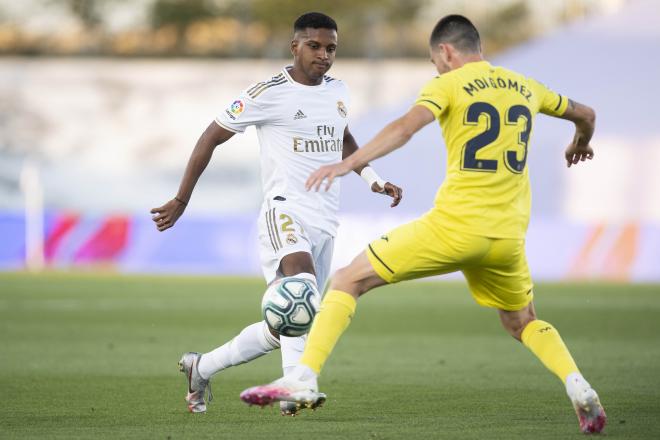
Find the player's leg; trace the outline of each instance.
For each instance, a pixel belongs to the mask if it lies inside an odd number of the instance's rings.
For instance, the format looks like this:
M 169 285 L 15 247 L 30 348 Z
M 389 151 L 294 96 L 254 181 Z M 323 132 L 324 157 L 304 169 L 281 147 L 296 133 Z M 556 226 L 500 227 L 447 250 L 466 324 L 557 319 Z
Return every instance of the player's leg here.
M 270 237 L 274 245 L 275 257 L 278 262 L 276 277 L 288 276 L 293 276 L 306 279 L 313 283 L 318 292 L 325 280 L 319 281 L 317 264 L 315 253 L 321 235 L 319 230 L 311 229 L 304 225 L 305 211 L 299 207 L 293 206 L 288 201 L 274 201 L 272 206 L 267 213 L 268 222 L 270 226 Z M 298 364 L 304 350 L 306 335 L 296 337 L 279 336 L 281 346 L 282 366 L 284 374 L 290 373 L 293 369 Z M 282 415 L 295 415 L 299 409 L 297 405 L 289 402 L 282 401 L 280 407 Z M 306 384 L 312 388 L 317 388 L 316 381 Z
M 360 296 L 377 287 L 389 283 L 422 278 L 456 271 L 462 261 L 480 258 L 483 253 L 481 248 L 467 241 L 454 241 L 449 244 L 448 234 L 438 229 L 433 223 L 430 217 L 426 216 L 407 224 L 402 225 L 368 245 L 367 250 L 354 259 L 350 265 L 337 271 L 333 277 L 318 314 L 310 331 L 305 351 L 301 363 L 315 374 L 320 374 L 324 364 L 342 333 L 346 330 L 355 312 L 357 300 Z
M 491 249 L 480 264 L 463 270 L 473 295 L 478 303 L 498 309 L 502 325 L 511 336 L 520 341 L 552 372 L 565 384 L 567 392 L 576 409 L 583 432 L 601 432 L 605 422 L 605 416 L 596 394 L 582 375 L 558 332 L 553 325 L 537 318 L 533 302 L 532 282 L 524 251 L 524 242 L 520 240 L 492 240 Z
M 274 336 L 264 321 L 260 321 L 247 326 L 237 335 L 226 343 L 207 353 L 201 355 L 198 368 L 201 377 L 207 380 L 219 372 L 231 367 L 243 364 L 269 353 L 281 346 L 277 336 Z
M 300 366 L 292 373 L 268 385 L 253 387 L 242 392 L 241 398 L 248 403 L 262 405 L 279 400 L 297 401 L 303 405 L 307 405 L 320 397 L 326 398 L 314 389 L 305 388 L 303 384 L 318 375 L 342 333 L 346 330 L 354 314 L 358 297 L 370 290 L 383 284 L 455 271 L 457 267 L 443 255 L 443 245 L 435 242 L 429 224 L 421 219 L 397 228 L 369 245 L 366 251 L 357 256 L 349 265 L 335 273 L 310 331 Z
M 202 354 L 192 352 L 184 354 L 180 362 L 180 370 L 186 374 L 189 386 L 187 398 L 188 407 L 191 412 L 204 412 L 206 408 L 204 397 L 205 388 L 209 388 L 209 401 L 213 398 L 210 389 L 210 379 L 218 373 L 228 368 L 246 363 L 265 355 L 280 347 L 279 335 L 273 333 L 264 321 L 260 321 L 247 326 L 233 338 L 220 346 L 206 353 Z M 264 273 L 267 279 L 274 280 L 276 271 L 271 260 L 266 252 L 267 262 L 263 265 Z M 264 258 L 264 253 L 262 248 L 262 261 Z
M 300 368 L 296 373 L 305 377 L 318 375 L 340 337 L 348 327 L 355 312 L 358 297 L 379 286 L 408 279 L 419 278 L 439 273 L 451 271 L 450 264 L 446 264 L 438 254 L 439 247 L 430 246 L 433 251 L 427 248 L 429 242 L 424 240 L 428 235 L 429 225 L 421 218 L 397 228 L 368 245 L 367 250 L 361 253 L 347 266 L 338 270 L 333 276 L 326 294 L 309 333 Z
M 306 252 L 298 252 L 284 256 L 280 264 L 280 268 L 278 272 L 283 276 L 294 276 L 307 279 L 311 282 L 318 288 L 318 284 L 315 271 L 315 266 L 311 254 Z M 284 374 L 288 373 L 298 364 L 303 352 L 305 344 L 305 336 L 295 337 L 279 336 L 281 346 L 282 362 L 282 366 Z
M 316 277 L 316 282 L 319 292 L 323 292 L 330 270 L 334 248 L 334 237 L 327 232 L 307 227 L 306 232 L 311 243 L 313 243 L 312 250 L 313 265 Z M 294 338 L 292 337 L 280 336 L 281 346 L 283 372 L 285 376 L 292 373 L 294 369 L 299 363 L 303 353 L 307 336 L 306 334 L 302 336 Z M 285 416 L 296 416 L 300 409 L 300 405 L 294 402 L 281 401 L 280 406 L 281 414 Z M 317 382 L 308 385 L 314 390 L 318 389 Z M 313 406 L 315 407 L 323 403 L 319 401 Z
M 499 310 L 500 319 L 504 328 L 511 336 L 520 341 L 534 353 L 549 370 L 559 377 L 562 382 L 566 383 L 568 376 L 579 374 L 579 370 L 557 330 L 550 323 L 537 319 L 533 303 L 531 302 L 520 310 L 513 311 L 509 310 Z
M 272 333 L 264 320 L 247 326 L 229 341 L 209 352 L 202 354 L 194 352 L 185 353 L 179 362 L 180 369 L 186 376 L 188 383 L 188 393 L 186 399 L 190 412 L 202 412 L 206 411 L 205 391 L 209 389 L 209 402 L 212 397 L 210 390 L 210 380 L 212 376 L 228 368 L 246 363 L 267 354 L 280 347 L 279 335 Z M 264 275 L 268 283 L 283 275 L 297 275 L 315 281 L 313 264 L 308 244 L 297 235 L 291 237 L 275 235 L 276 222 L 275 209 L 265 205 L 259 218 L 258 224 L 261 262 Z
M 498 309 L 501 321 L 505 329 L 516 339 L 523 342 L 554 373 L 564 382 L 569 374 L 578 372 L 577 367 L 556 330 L 548 323 L 537 319 L 533 303 L 533 285 L 526 259 L 523 240 L 501 240 L 483 238 L 489 245 L 489 250 L 479 264 L 466 267 L 463 271 L 475 300 L 480 304 Z
M 282 257 L 278 273 L 282 276 L 293 276 L 306 279 L 313 283 L 318 288 L 319 284 L 312 255 L 307 252 L 296 252 Z M 279 335 L 282 360 L 282 367 L 284 375 L 290 374 L 299 363 L 304 349 L 307 335 L 295 337 L 291 337 Z M 295 416 L 300 409 L 300 406 L 294 402 L 280 401 L 280 408 L 281 414 L 287 416 Z M 306 384 L 309 388 L 317 389 L 317 384 L 315 378 L 310 378 L 311 383 Z
M 199 370 L 202 377 L 207 379 L 218 372 L 230 367 L 242 364 L 262 356 L 277 348 L 282 348 L 283 355 L 292 366 L 296 364 L 300 356 L 294 353 L 303 353 L 304 341 L 299 337 L 288 337 L 280 336 L 269 329 L 265 322 L 261 321 L 250 325 L 229 342 L 211 352 L 202 355 L 199 365 Z M 294 252 L 283 257 L 278 271 L 281 276 L 295 276 L 309 280 L 316 286 L 313 261 L 310 254 L 306 252 Z M 289 353 L 286 349 L 291 344 L 293 353 Z
M 524 308 L 516 311 L 499 310 L 500 319 L 505 329 L 515 338 L 520 341 L 552 372 L 564 383 L 568 395 L 575 409 L 580 425 L 581 431 L 585 433 L 597 433 L 602 431 L 606 422 L 606 415 L 601 405 L 597 394 L 581 374 L 569 351 L 555 327 L 548 322 L 537 319 L 533 304 L 532 302 Z
M 386 284 L 387 282 L 377 274 L 364 251 L 356 257 L 349 265 L 337 271 L 333 277 L 328 290 L 324 297 L 320 310 L 309 333 L 304 353 L 300 363 L 311 370 L 315 376 L 319 374 L 323 366 L 343 332 L 347 329 L 354 314 L 359 296 L 376 287 Z
M 552 372 L 564 383 L 568 396 L 573 404 L 580 424 L 581 431 L 585 433 L 597 433 L 602 431 L 606 422 L 606 415 L 601 405 L 597 394 L 588 382 L 584 379 L 559 333 L 553 325 L 545 321 L 537 319 L 533 304 L 531 302 L 527 307 L 517 311 L 499 310 L 500 319 L 505 329 L 516 339 L 520 341 Z
M 304 339 L 300 337 L 289 337 L 279 336 L 271 330 L 263 320 L 252 324 L 243 329 L 239 334 L 226 343 L 207 353 L 202 354 L 194 353 L 186 353 L 180 362 L 182 371 L 184 371 L 189 379 L 189 409 L 193 412 L 201 412 L 205 411 L 204 394 L 204 387 L 210 388 L 210 380 L 212 376 L 228 368 L 246 363 L 265 355 L 276 349 L 281 347 L 284 360 L 293 366 L 297 364 L 304 347 Z M 279 272 L 284 276 L 296 276 L 307 279 L 316 284 L 312 259 L 310 254 L 306 252 L 295 252 L 282 258 Z
M 199 372 L 202 377 L 208 379 L 213 375 L 225 369 L 248 362 L 264 355 L 277 348 L 281 348 L 285 358 L 285 347 L 289 347 L 293 343 L 300 340 L 300 338 L 289 338 L 281 336 L 271 330 L 263 320 L 247 327 L 234 338 L 228 342 L 212 351 L 201 356 L 199 363 Z M 316 284 L 312 259 L 310 254 L 306 252 L 294 252 L 283 257 L 279 263 L 278 273 L 282 276 L 298 276 L 307 279 Z
M 194 352 L 185 353 L 179 362 L 179 369 L 185 374 L 188 381 L 188 393 L 186 397 L 189 411 L 194 412 L 206 412 L 206 406 L 205 393 L 208 388 L 208 402 L 212 400 L 210 380 L 213 375 L 227 368 L 245 363 L 262 356 L 279 347 L 279 340 L 273 336 L 265 322 L 261 321 L 247 326 L 236 336 L 226 343 L 207 353 L 202 354 Z
M 498 310 L 500 319 L 504 328 L 511 336 L 520 341 L 534 353 L 550 371 L 554 373 L 564 384 L 569 375 L 579 373 L 579 370 L 558 332 L 550 323 L 537 319 L 533 302 L 531 302 L 521 310 L 512 311 L 508 310 Z
M 248 403 L 262 406 L 277 401 L 297 402 L 300 406 L 313 408 L 323 403 L 326 397 L 323 393 L 319 393 L 316 384 L 317 376 L 342 333 L 346 330 L 354 313 L 358 296 L 373 288 L 387 283 L 373 269 L 364 251 L 346 267 L 336 272 L 332 279 L 330 287 L 323 300 L 320 310 L 317 314 L 307 339 L 303 356 L 293 371 L 271 384 L 250 388 L 241 393 L 241 399 Z

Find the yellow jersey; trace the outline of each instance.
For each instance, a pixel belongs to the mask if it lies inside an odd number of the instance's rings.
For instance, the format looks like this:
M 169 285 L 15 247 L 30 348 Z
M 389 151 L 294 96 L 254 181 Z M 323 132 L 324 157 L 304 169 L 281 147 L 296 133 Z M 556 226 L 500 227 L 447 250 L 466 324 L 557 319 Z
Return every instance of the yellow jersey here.
M 531 197 L 527 157 L 534 116 L 539 112 L 562 116 L 568 104 L 568 100 L 536 81 L 510 70 L 481 61 L 467 64 L 433 79 L 424 86 L 415 104 L 428 108 L 440 123 L 447 150 L 447 176 L 436 194 L 434 207 L 429 214 L 442 225 L 456 230 L 493 238 L 524 238 L 530 217 Z

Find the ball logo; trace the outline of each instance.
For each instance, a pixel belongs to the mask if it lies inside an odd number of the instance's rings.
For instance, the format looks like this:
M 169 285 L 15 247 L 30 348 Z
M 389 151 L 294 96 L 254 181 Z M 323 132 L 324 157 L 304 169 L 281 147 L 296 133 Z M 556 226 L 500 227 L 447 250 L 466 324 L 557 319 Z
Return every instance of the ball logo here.
M 345 105 L 342 101 L 338 101 L 337 104 L 337 108 L 338 112 L 341 117 L 346 118 L 347 116 L 347 109 Z

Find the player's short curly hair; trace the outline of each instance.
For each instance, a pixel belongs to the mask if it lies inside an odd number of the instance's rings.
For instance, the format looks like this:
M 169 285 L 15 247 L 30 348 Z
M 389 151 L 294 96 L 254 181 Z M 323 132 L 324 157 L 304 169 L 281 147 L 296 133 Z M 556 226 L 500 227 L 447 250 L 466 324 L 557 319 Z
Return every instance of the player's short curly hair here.
M 447 15 L 438 21 L 431 34 L 429 43 L 432 47 L 442 43 L 447 43 L 452 44 L 458 51 L 469 53 L 479 52 L 481 48 L 480 36 L 476 28 L 469 19 L 461 15 Z
M 318 12 L 309 12 L 298 17 L 294 23 L 294 32 L 303 30 L 307 28 L 320 29 L 320 28 L 324 29 L 337 30 L 337 25 L 334 19 L 325 14 Z

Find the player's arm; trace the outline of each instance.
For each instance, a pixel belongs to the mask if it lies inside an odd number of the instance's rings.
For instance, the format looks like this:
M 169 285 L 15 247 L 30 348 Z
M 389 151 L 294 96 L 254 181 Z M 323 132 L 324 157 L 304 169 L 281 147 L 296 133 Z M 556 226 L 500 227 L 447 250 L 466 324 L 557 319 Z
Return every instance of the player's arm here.
M 163 231 L 173 226 L 178 219 L 183 213 L 191 197 L 194 188 L 199 178 L 207 166 L 216 147 L 231 138 L 235 133 L 222 127 L 215 122 L 211 123 L 202 134 L 198 140 L 193 150 L 189 159 L 177 193 L 175 197 L 160 207 L 151 209 L 152 219 L 156 224 L 158 231 Z
M 328 189 L 335 177 L 342 176 L 359 167 L 364 166 L 373 160 L 386 155 L 407 143 L 412 136 L 423 127 L 433 121 L 435 117 L 429 109 L 420 105 L 415 105 L 403 116 L 389 124 L 382 130 L 368 143 L 353 154 L 346 157 L 340 162 L 336 164 L 322 167 L 310 175 L 306 184 L 307 189 L 318 190 L 323 180 L 327 179 L 326 189 Z
M 382 179 L 370 165 L 367 163 L 353 169 L 359 176 L 363 178 L 373 192 L 385 194 L 393 198 L 391 207 L 395 207 L 400 203 L 402 196 L 402 189 L 395 185 Z M 344 132 L 343 142 L 342 159 L 345 159 L 360 149 L 357 144 L 347 125 Z
M 565 150 L 565 158 L 568 167 L 586 159 L 592 159 L 594 155 L 593 150 L 589 144 L 595 129 L 595 113 L 593 109 L 588 106 L 578 103 L 559 94 L 549 89 L 544 85 L 532 79 L 530 83 L 537 93 L 540 98 L 540 103 L 539 112 L 551 116 L 571 121 L 575 124 L 575 135 L 572 142 Z
M 593 135 L 595 128 L 595 121 L 596 117 L 595 112 L 591 107 L 578 103 L 568 98 L 568 104 L 564 113 L 558 117 L 562 119 L 569 120 L 575 124 L 575 134 L 573 140 L 564 152 L 568 167 L 579 162 L 587 159 L 591 160 L 594 155 L 593 149 L 590 145 L 590 141 Z
M 355 153 L 359 148 L 355 139 L 347 126 L 344 131 L 343 140 L 342 159 L 345 159 L 349 156 Z M 361 171 L 370 164 L 365 164 L 353 169 L 359 176 Z

